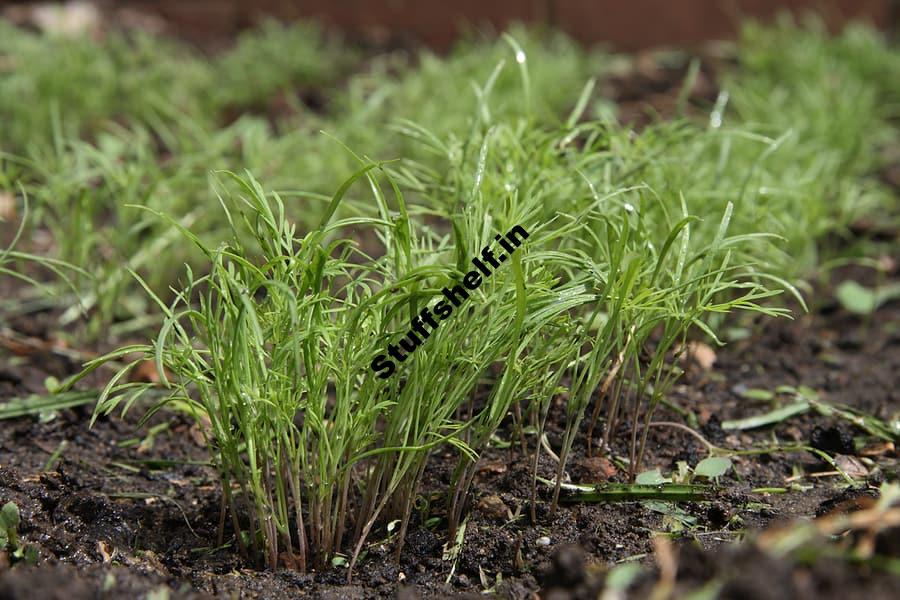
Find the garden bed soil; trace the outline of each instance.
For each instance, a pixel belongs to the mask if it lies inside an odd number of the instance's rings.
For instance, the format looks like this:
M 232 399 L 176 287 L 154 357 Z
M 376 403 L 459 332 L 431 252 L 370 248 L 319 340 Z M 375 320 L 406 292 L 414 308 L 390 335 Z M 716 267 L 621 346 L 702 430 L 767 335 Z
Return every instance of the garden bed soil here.
M 877 455 L 868 488 L 848 491 L 837 476 L 800 478 L 810 489 L 782 494 L 753 493 L 756 488 L 785 487 L 798 472 L 830 471 L 830 467 L 808 452 L 766 454 L 735 459 L 735 470 L 722 479 L 723 489 L 712 501 L 681 503 L 673 514 L 650 502 L 568 504 L 549 515 L 549 490 L 541 488 L 535 526 L 528 517 L 531 457 L 514 445 L 485 451 L 472 490 L 464 544 L 452 576 L 451 563 L 442 559 L 446 530 L 428 527 L 415 515 L 398 565 L 393 562 L 393 543 L 383 527 L 374 533 L 349 585 L 344 567 L 309 573 L 257 571 L 242 563 L 233 547 L 216 549 L 220 496 L 215 471 L 201 463 L 207 458 L 201 437 L 188 417 L 158 413 L 147 426 L 169 424 L 151 439 L 137 424 L 139 409 L 122 417 L 102 417 L 90 428 L 91 407 L 64 409 L 46 423 L 30 416 L 0 423 L 0 500 L 16 502 L 22 512 L 21 537 L 40 549 L 38 566 L 0 567 L 0 598 L 70 598 L 131 597 L 164 589 L 171 599 L 229 595 L 266 598 L 305 596 L 331 598 L 478 596 L 485 584 L 502 597 L 529 598 L 543 589 L 546 597 L 593 597 L 610 565 L 631 559 L 649 566 L 638 587 L 654 582 L 652 533 L 673 530 L 673 523 L 690 521 L 677 538 L 679 591 L 693 590 L 716 575 L 728 580 L 735 597 L 888 597 L 900 579 L 860 565 L 831 560 L 807 566 L 772 559 L 749 543 L 730 544 L 751 531 L 793 519 L 811 518 L 846 506 L 845 499 L 872 493 L 884 474 L 896 480 L 897 451 Z M 746 448 L 774 443 L 837 444 L 861 432 L 845 422 L 810 412 L 766 428 L 735 433 L 721 430 L 721 422 L 768 411 L 769 405 L 740 396 L 741 389 L 803 384 L 820 392 L 823 400 L 847 405 L 886 420 L 900 411 L 900 303 L 889 303 L 867 320 L 844 312 L 824 289 L 814 298 L 825 299 L 808 314 L 796 313 L 794 320 L 734 321 L 750 335 L 719 350 L 712 370 L 693 364 L 670 396 L 671 403 L 694 412 L 708 441 L 726 448 Z M 66 350 L 55 350 L 53 337 L 39 319 L 13 323 L 0 357 L 0 401 L 43 391 L 44 378 L 72 375 L 79 367 Z M 702 443 L 677 428 L 652 427 L 644 467 L 673 471 L 680 459 L 694 465 L 707 454 Z M 622 481 L 626 475 L 610 461 L 585 458 L 583 435 L 576 444 L 569 470 L 573 482 Z M 421 495 L 431 503 L 430 516 L 442 516 L 442 496 L 457 457 L 449 451 L 433 455 Z M 548 439 L 556 451 L 564 420 L 563 397 L 552 407 Z M 552 478 L 555 465 L 545 452 L 540 475 Z M 654 420 L 680 421 L 679 415 L 664 407 Z M 509 423 L 497 433 L 503 441 L 516 436 Z M 616 442 L 609 455 L 627 455 L 627 448 Z M 11 345 L 10 334 L 33 345 Z M 843 273 L 859 280 L 861 272 Z

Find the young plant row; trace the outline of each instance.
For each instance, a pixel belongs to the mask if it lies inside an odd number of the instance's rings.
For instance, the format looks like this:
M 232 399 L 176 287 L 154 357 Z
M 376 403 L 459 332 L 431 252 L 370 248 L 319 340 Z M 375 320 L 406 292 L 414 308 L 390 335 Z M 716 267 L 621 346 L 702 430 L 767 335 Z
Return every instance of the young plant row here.
M 492 121 L 525 118 L 525 127 L 561 124 L 584 82 L 612 67 L 614 59 L 581 49 L 559 34 L 513 30 L 517 44 L 464 42 L 446 59 L 420 52 L 415 63 L 400 53 L 376 57 L 338 87 L 356 63 L 356 54 L 307 26 L 287 27 L 271 24 L 240 39 L 235 48 L 209 61 L 182 46 L 135 32 L 108 35 L 104 41 L 39 36 L 4 25 L 0 45 L 0 118 L 13 126 L 0 142 L 0 188 L 15 195 L 23 184 L 34 202 L 34 228 L 47 229 L 55 240 L 54 257 L 79 266 L 86 273 L 76 279 L 77 294 L 61 293 L 55 303 L 73 308 L 62 312 L 61 325 L 70 325 L 88 311 L 86 335 L 111 344 L 157 319 L 126 269 L 138 270 L 156 292 L 164 295 L 181 263 L 202 264 L 202 254 L 137 206 L 147 206 L 177 217 L 208 244 L 215 245 L 229 226 L 210 197 L 209 170 L 246 168 L 301 206 L 291 216 L 305 228 L 312 227 L 332 185 L 354 172 L 354 161 L 333 137 L 370 157 L 413 159 L 427 176 L 472 153 L 470 146 Z M 675 188 L 722 211 L 729 201 L 739 205 L 734 226 L 741 231 L 769 231 L 789 239 L 782 252 L 762 251 L 771 270 L 790 277 L 806 276 L 831 255 L 820 256 L 823 240 L 846 235 L 850 224 L 897 201 L 869 176 L 882 160 L 878 152 L 895 134 L 891 81 L 900 68 L 896 53 L 870 30 L 854 26 L 832 40 L 815 24 L 800 27 L 784 22 L 774 29 L 749 24 L 735 54 L 740 68 L 722 75 L 720 100 L 708 109 L 709 123 L 682 120 L 656 124 L 638 134 L 613 120 L 614 109 L 594 91 L 583 97 L 576 119 L 606 119 L 606 128 L 570 123 L 563 148 L 591 141 L 615 184 Z M 316 89 L 325 99 L 325 115 L 298 104 L 298 91 Z M 342 209 L 346 214 L 373 215 L 365 201 L 349 198 Z M 272 112 L 271 97 L 293 100 L 292 110 Z M 711 239 L 715 228 L 707 222 L 701 234 Z M 25 298 L 22 307 L 33 306 L 36 298 Z M 693 84 L 689 70 L 684 90 Z
M 385 128 L 400 117 L 435 124 L 442 135 L 466 135 L 478 91 L 467 92 L 473 82 L 485 80 L 498 62 L 514 62 L 505 44 L 465 41 L 448 57 L 389 53 L 361 64 L 353 47 L 337 45 L 312 27 L 269 25 L 240 38 L 234 48 L 208 61 L 184 46 L 139 32 L 111 33 L 103 40 L 41 36 L 0 23 L 0 119 L 11 126 L 0 141 L 0 189 L 16 194 L 23 184 L 35 205 L 32 227 L 48 230 L 55 240 L 55 257 L 80 266 L 87 274 L 77 281 L 80 298 L 61 293 L 56 303 L 88 311 L 86 335 L 110 344 L 145 326 L 156 317 L 126 269 L 138 270 L 156 292 L 165 294 L 172 274 L 185 262 L 200 264 L 203 256 L 137 207 L 148 206 L 178 217 L 208 244 L 215 245 L 229 226 L 211 199 L 209 171 L 244 167 L 302 206 L 292 216 L 305 227 L 312 227 L 334 183 L 352 175 L 355 162 L 333 138 L 375 157 L 405 156 L 416 149 Z M 599 71 L 598 55 L 581 50 L 562 36 L 516 31 L 522 42 L 539 60 L 532 74 L 536 83 L 553 92 L 527 110 L 552 121 L 588 76 Z M 519 105 L 517 72 L 507 68 L 494 77 L 493 110 L 500 114 L 524 114 L 527 108 Z M 61 325 L 69 325 L 81 317 L 77 309 L 63 313 Z M 311 93 L 323 107 L 309 107 L 300 100 Z M 453 96 L 459 100 L 450 109 L 439 98 Z M 351 210 L 347 201 L 345 210 L 365 215 L 366 207 Z M 338 86 L 354 68 L 358 72 Z

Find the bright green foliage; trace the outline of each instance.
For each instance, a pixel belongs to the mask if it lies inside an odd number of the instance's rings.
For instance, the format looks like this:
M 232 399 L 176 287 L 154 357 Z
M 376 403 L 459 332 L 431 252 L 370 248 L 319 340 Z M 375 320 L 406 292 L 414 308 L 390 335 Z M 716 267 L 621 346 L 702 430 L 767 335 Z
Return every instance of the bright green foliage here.
M 12 152 L 48 145 L 54 139 L 77 137 L 95 131 L 110 120 L 123 117 L 133 122 L 150 123 L 173 111 L 198 115 L 203 113 L 201 89 L 211 83 L 211 74 L 206 66 L 191 55 L 188 48 L 138 32 L 128 38 L 114 33 L 102 43 L 83 37 L 45 36 L 24 31 L 0 21 L 0 119 L 5 125 L 0 149 Z
M 878 145 L 887 140 L 896 59 L 881 41 L 855 28 L 833 42 L 812 29 L 749 27 L 738 50 L 739 66 L 706 119 L 654 123 L 638 133 L 612 120 L 594 95 L 602 57 L 579 49 L 560 35 L 519 32 L 491 44 L 464 42 L 446 59 L 423 52 L 415 62 L 396 55 L 376 58 L 329 99 L 327 115 L 300 107 L 294 91 L 339 80 L 348 59 L 310 28 L 269 25 L 212 62 L 179 55 L 179 69 L 166 64 L 167 51 L 137 40 L 56 41 L 13 31 L 0 52 L 35 58 L 35 70 L 0 73 L 0 116 L 24 122 L 4 143 L 2 189 L 19 180 L 36 199 L 38 223 L 56 238 L 61 256 L 85 268 L 77 284 L 81 304 L 94 313 L 93 332 L 111 337 L 161 321 L 155 341 L 121 348 L 88 365 L 88 371 L 117 360 L 127 360 L 102 393 L 97 415 L 155 397 L 154 407 L 188 411 L 203 429 L 219 476 L 232 527 L 241 552 L 261 564 L 323 567 L 349 553 L 351 570 L 375 528 L 399 518 L 398 554 L 431 453 L 453 449 L 459 458 L 447 496 L 449 539 L 457 539 L 479 454 L 510 414 L 523 451 L 532 452 L 535 483 L 551 401 L 566 389 L 565 427 L 555 480 L 557 499 L 573 446 L 587 425 L 586 446 L 627 456 L 629 477 L 637 477 L 653 414 L 680 375 L 679 359 L 691 335 L 715 340 L 724 314 L 737 310 L 783 316 L 776 296 L 816 268 L 826 240 L 876 209 L 894 209 L 884 190 L 867 177 L 879 166 Z M 387 381 L 373 376 L 369 364 L 448 283 L 460 281 L 481 249 L 518 224 L 531 236 Z M 232 109 L 264 110 L 280 94 L 296 111 L 273 122 L 247 113 L 222 127 Z M 80 67 L 62 78 L 38 52 L 42 47 L 80 54 Z M 129 371 L 143 360 L 154 360 L 163 384 L 126 383 Z M 136 100 L 124 68 L 149 80 L 147 93 Z M 45 86 L 39 103 L 16 103 L 7 89 L 36 95 Z M 633 424 L 628 440 L 612 435 L 623 420 Z M 696 471 L 709 477 L 724 476 L 720 462 Z M 230 174 L 236 164 L 248 169 L 245 178 Z M 209 169 L 230 171 L 210 182 Z M 94 86 L 76 97 L 87 78 Z M 109 123 L 126 112 L 125 125 Z
M 898 140 L 896 126 L 890 122 L 900 116 L 900 54 L 873 31 L 856 24 L 832 39 L 820 21 L 810 19 L 801 27 L 784 17 L 775 27 L 746 23 L 738 50 L 739 67 L 721 83 L 730 96 L 729 104 L 742 126 L 776 140 L 765 152 L 769 154 L 751 178 L 746 199 L 769 215 L 761 222 L 771 231 L 787 237 L 794 275 L 804 275 L 823 260 L 818 254 L 845 250 L 832 242 L 835 234 L 848 239 L 847 226 L 866 215 L 897 213 L 897 197 L 878 183 L 875 177 L 883 159 L 880 154 L 885 146 Z
M 608 57 L 596 52 L 585 52 L 563 34 L 513 27 L 506 38 L 490 42 L 475 38 L 459 42 L 448 57 L 439 57 L 425 50 L 415 57 L 415 68 L 408 67 L 409 58 L 391 55 L 373 64 L 369 73 L 361 73 L 349 82 L 347 94 L 342 100 L 347 114 L 358 123 L 368 122 L 386 125 L 397 119 L 428 125 L 438 137 L 452 137 L 462 144 L 478 121 L 531 115 L 544 122 L 558 123 L 588 78 L 602 74 Z M 523 89 L 523 73 L 527 73 L 527 83 Z M 398 71 L 400 76 L 391 77 L 391 71 Z M 381 132 L 368 132 L 382 137 Z
M 312 25 L 282 26 L 271 24 L 259 32 L 244 35 L 236 47 L 210 62 L 186 46 L 139 32 L 111 33 L 102 40 L 36 35 L 0 22 L 0 121 L 8 125 L 0 139 L 0 189 L 15 190 L 15 183 L 25 186 L 35 200 L 36 221 L 58 240 L 57 258 L 79 265 L 86 274 L 77 282 L 80 299 L 61 295 L 61 302 L 79 306 L 63 313 L 62 325 L 70 324 L 84 308 L 91 317 L 86 335 L 114 338 L 147 324 L 149 307 L 125 269 L 139 270 L 156 291 L 163 292 L 180 265 L 200 259 L 195 247 L 182 243 L 166 225 L 130 205 L 146 206 L 178 216 L 183 225 L 193 225 L 206 242 L 214 244 L 227 227 L 215 204 L 209 204 L 208 170 L 265 161 L 267 169 L 276 169 L 296 190 L 308 171 L 296 172 L 296 162 L 285 163 L 279 149 L 301 157 L 308 148 L 297 148 L 297 140 L 311 139 L 311 129 L 294 134 L 293 148 L 268 144 L 274 137 L 264 119 L 249 118 L 218 130 L 228 110 L 263 107 L 280 90 L 290 99 L 295 88 L 327 86 L 347 70 L 352 54 L 335 45 Z M 257 151 L 265 144 L 267 153 L 247 159 L 245 153 Z
M 728 202 L 717 215 L 716 208 L 697 201 L 698 214 L 692 214 L 684 193 L 700 194 L 681 180 L 660 181 L 656 189 L 635 182 L 641 170 L 654 168 L 646 162 L 647 150 L 622 152 L 623 147 L 649 143 L 659 147 L 704 134 L 685 123 L 655 129 L 631 143 L 629 131 L 606 121 L 577 123 L 577 110 L 562 128 L 543 127 L 527 119 L 483 119 L 459 152 L 424 127 L 408 125 L 408 133 L 445 162 L 433 170 L 421 162 L 404 161 L 392 170 L 405 186 L 418 192 L 430 213 L 453 225 L 454 239 L 463 240 L 515 221 L 540 224 L 538 246 L 545 266 L 568 287 L 558 287 L 560 301 L 574 299 L 582 322 L 590 327 L 570 331 L 562 356 L 586 345 L 590 348 L 575 368 L 567 407 L 569 421 L 560 461 L 559 480 L 585 411 L 603 383 L 600 399 L 609 401 L 605 444 L 620 415 L 628 413 L 633 423 L 642 415 L 646 423 L 679 374 L 675 360 L 691 331 L 698 329 L 716 338 L 708 322 L 736 308 L 776 315 L 784 312 L 761 304 L 777 292 L 766 288 L 766 281 L 790 287 L 753 260 L 777 250 L 774 237 L 746 230 L 747 221 L 730 236 L 735 208 Z M 630 445 L 632 472 L 639 468 L 647 427 L 642 437 L 633 436 Z M 597 401 L 592 415 L 589 438 L 602 406 Z M 469 246 L 456 263 L 463 264 L 477 248 Z M 546 415 L 546 405 L 539 399 L 539 414 Z
M 219 125 L 225 109 L 263 107 L 278 92 L 331 84 L 349 68 L 353 56 L 311 24 L 284 26 L 270 23 L 258 31 L 245 34 L 233 48 L 211 62 L 187 46 L 141 32 L 111 33 L 100 42 L 86 36 L 74 38 L 30 33 L 0 21 L 0 119 L 9 126 L 0 142 L 0 149 L 15 152 L 97 132 L 113 122 L 122 121 L 154 128 L 169 127 L 187 118 L 197 126 Z
M 212 107 L 219 109 L 248 107 L 263 108 L 281 92 L 287 92 L 283 99 L 289 102 L 294 99 L 295 85 L 311 90 L 332 84 L 357 58 L 334 38 L 325 38 L 320 28 L 311 23 L 284 25 L 271 20 L 258 28 L 241 34 L 233 48 L 214 61 L 211 67 L 214 74 L 215 84 L 210 87 Z
M 496 114 L 538 113 L 552 121 L 598 64 L 597 56 L 585 54 L 563 36 L 520 32 L 526 48 L 541 58 L 533 69 L 532 82 L 548 92 L 533 93 L 533 103 L 522 103 L 514 52 L 506 42 L 463 42 L 448 60 L 425 53 L 415 67 L 396 54 L 371 61 L 371 71 L 354 75 L 343 92 L 328 87 L 349 70 L 355 54 L 325 38 L 315 26 L 268 24 L 260 30 L 243 35 L 233 49 L 208 62 L 185 47 L 141 34 L 111 35 L 104 41 L 43 37 L 5 26 L 0 51 L 10 69 L 0 69 L 0 119 L 15 125 L 0 141 L 0 150 L 11 152 L 0 165 L 0 188 L 22 181 L 36 201 L 37 221 L 59 241 L 58 258 L 80 265 L 89 275 L 79 282 L 80 304 L 91 316 L 86 334 L 113 340 L 147 324 L 153 312 L 125 269 L 137 270 L 157 293 L 165 294 L 173 273 L 185 262 L 196 265 L 203 259 L 194 247 L 177 238 L 166 224 L 131 206 L 146 206 L 176 216 L 206 243 L 214 246 L 228 226 L 217 205 L 209 202 L 208 171 L 242 166 L 288 197 L 294 218 L 309 228 L 320 211 L 335 180 L 347 178 L 356 170 L 355 161 L 336 140 L 318 133 L 321 128 L 365 155 L 387 158 L 417 153 L 422 146 L 386 130 L 401 118 L 429 122 L 440 116 L 440 135 L 467 135 L 476 116 L 487 110 L 489 98 Z M 295 111 L 272 124 L 265 118 L 246 114 L 224 128 L 218 126 L 236 110 L 266 110 L 270 101 L 278 95 Z M 302 106 L 295 91 L 314 88 L 324 95 L 333 115 L 317 115 Z M 487 88 L 473 86 L 492 74 L 495 59 L 507 63 Z M 343 212 L 372 215 L 372 210 L 345 202 Z M 58 70 L 59 63 L 78 59 L 72 69 Z M 78 315 L 72 309 L 62 316 L 67 325 Z

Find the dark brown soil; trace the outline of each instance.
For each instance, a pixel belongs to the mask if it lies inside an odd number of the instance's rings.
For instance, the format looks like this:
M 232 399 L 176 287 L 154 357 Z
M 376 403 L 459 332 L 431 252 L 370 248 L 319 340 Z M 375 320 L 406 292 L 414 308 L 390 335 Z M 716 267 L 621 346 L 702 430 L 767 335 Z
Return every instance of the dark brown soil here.
M 530 459 L 515 447 L 485 451 L 473 489 L 464 546 L 455 570 L 441 557 L 447 531 L 425 527 L 421 517 L 414 518 L 399 565 L 392 562 L 393 543 L 380 543 L 376 532 L 350 586 L 343 568 L 308 574 L 255 571 L 242 564 L 233 548 L 214 549 L 220 499 L 215 474 L 204 463 L 205 451 L 190 422 L 180 415 L 158 414 L 147 426 L 169 424 L 149 441 L 146 429 L 136 430 L 138 413 L 100 419 L 89 429 L 90 407 L 63 410 L 46 423 L 32 417 L 0 422 L 0 502 L 15 501 L 22 513 L 22 539 L 40 549 L 37 567 L 20 563 L 0 571 L 0 598 L 61 597 L 69 598 L 134 597 L 165 588 L 173 598 L 226 595 L 274 598 L 299 596 L 346 598 L 477 595 L 486 586 L 502 597 L 526 598 L 543 589 L 548 597 L 590 597 L 601 586 L 603 573 L 620 561 L 633 560 L 653 565 L 652 532 L 675 531 L 679 520 L 691 522 L 674 536 L 682 541 L 678 590 L 693 589 L 715 576 L 728 579 L 727 597 L 844 597 L 850 592 L 886 598 L 899 579 L 836 559 L 809 567 L 774 560 L 749 545 L 732 545 L 747 532 L 783 520 L 820 516 L 855 494 L 871 494 L 882 478 L 896 479 L 897 455 L 893 450 L 872 459 L 869 490 L 849 491 L 835 475 L 796 479 L 810 488 L 782 494 L 753 493 L 757 487 L 790 487 L 789 479 L 798 472 L 830 471 L 830 467 L 809 452 L 775 453 L 735 459 L 735 470 L 722 479 L 726 491 L 710 502 L 681 503 L 676 515 L 665 505 L 649 502 L 570 504 L 549 515 L 549 490 L 541 490 L 535 526 L 528 519 Z M 669 400 L 696 415 L 703 435 L 722 448 L 744 448 L 773 444 L 813 444 L 830 451 L 853 452 L 852 438 L 863 433 L 845 421 L 809 413 L 766 428 L 738 433 L 722 431 L 720 422 L 769 411 L 768 403 L 742 398 L 740 389 L 804 384 L 818 391 L 824 401 L 846 404 L 888 421 L 900 411 L 900 303 L 888 304 L 867 320 L 845 313 L 823 289 L 820 306 L 791 320 L 733 321 L 750 335 L 718 351 L 716 365 L 708 371 L 692 366 Z M 63 376 L 77 371 L 77 361 L 53 350 L 52 340 L 38 338 L 48 350 L 10 349 L 9 336 L 47 335 L 45 327 L 12 323 L 0 356 L 0 401 L 41 391 L 46 375 Z M 652 427 L 644 467 L 671 472 L 680 459 L 693 464 L 707 455 L 701 443 L 677 428 Z M 584 458 L 583 440 L 578 442 L 568 470 L 575 483 L 625 478 L 616 463 Z M 433 457 L 424 494 L 431 499 L 431 516 L 442 516 L 442 490 L 457 457 L 449 453 Z M 549 440 L 556 447 L 563 415 L 562 398 L 554 409 Z M 683 421 L 681 416 L 664 407 L 654 420 Z M 626 445 L 616 441 L 609 457 L 628 455 Z M 551 478 L 555 463 L 545 457 L 540 474 Z M 650 590 L 652 565 L 638 586 Z M 55 465 L 47 462 L 64 441 L 66 445 Z M 509 425 L 498 433 L 503 440 L 514 435 Z M 133 437 L 144 444 L 122 444 Z

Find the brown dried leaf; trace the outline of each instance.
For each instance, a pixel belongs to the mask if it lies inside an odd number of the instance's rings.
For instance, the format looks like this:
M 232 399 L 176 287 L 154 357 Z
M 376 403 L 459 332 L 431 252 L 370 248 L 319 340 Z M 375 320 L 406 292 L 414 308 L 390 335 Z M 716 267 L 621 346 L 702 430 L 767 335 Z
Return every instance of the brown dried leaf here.
M 496 519 L 505 519 L 509 513 L 509 509 L 500 497 L 496 495 L 492 495 L 481 498 L 476 506 L 477 511 Z
M 199 416 L 199 422 L 197 421 L 191 424 L 187 431 L 188 434 L 197 446 L 202 447 L 206 447 L 207 443 L 207 438 L 211 437 L 211 423 L 208 417 L 204 414 Z

